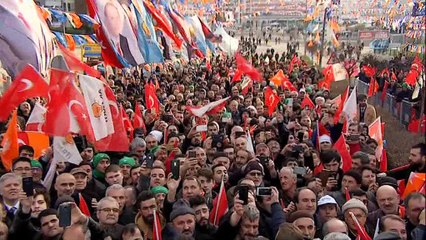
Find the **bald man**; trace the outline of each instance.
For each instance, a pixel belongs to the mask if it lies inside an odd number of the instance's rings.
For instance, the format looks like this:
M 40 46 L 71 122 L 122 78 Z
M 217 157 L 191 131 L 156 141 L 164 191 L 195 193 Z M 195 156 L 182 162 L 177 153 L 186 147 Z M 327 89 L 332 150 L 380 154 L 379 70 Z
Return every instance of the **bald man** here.
M 348 234 L 348 228 L 345 222 L 342 221 L 336 218 L 333 218 L 329 220 L 323 225 L 322 232 L 323 236 L 325 236 L 330 233 L 337 232 L 341 233 Z
M 297 176 L 298 175 L 294 174 L 292 167 L 282 167 L 279 173 L 279 178 L 281 189 L 279 189 L 281 194 L 281 197 L 284 202 L 285 206 L 289 206 L 289 205 L 293 200 L 296 192 L 297 184 Z
M 76 181 L 75 177 L 72 174 L 68 173 L 61 173 L 56 179 L 56 181 L 54 187 L 57 193 L 57 196 L 52 196 L 52 200 L 55 200 L 55 201 L 52 201 L 52 205 L 54 205 L 57 198 L 64 196 L 70 196 L 74 193 L 75 189 Z
M 406 217 L 400 215 L 400 208 L 399 204 L 400 202 L 400 198 L 396 190 L 392 187 L 388 185 L 384 185 L 379 187 L 376 193 L 376 198 L 379 208 L 379 209 L 373 212 L 369 213 L 367 221 L 367 225 L 372 228 L 370 229 L 375 229 L 376 223 L 377 223 L 377 219 L 390 214 L 398 215 L 402 218 Z

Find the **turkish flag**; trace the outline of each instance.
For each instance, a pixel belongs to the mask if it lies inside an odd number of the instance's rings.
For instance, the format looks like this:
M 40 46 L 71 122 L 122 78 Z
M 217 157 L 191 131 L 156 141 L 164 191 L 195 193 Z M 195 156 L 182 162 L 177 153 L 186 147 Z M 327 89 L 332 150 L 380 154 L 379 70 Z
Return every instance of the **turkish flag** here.
M 379 87 L 379 86 L 375 78 L 373 77 L 371 77 L 371 78 L 368 91 L 368 97 L 374 96 L 378 91 Z
M 161 113 L 159 111 L 159 101 L 157 97 L 155 87 L 153 83 L 152 82 L 148 82 L 145 86 L 145 101 L 147 109 L 151 109 L 155 110 L 155 113 L 157 114 Z
M 253 82 L 251 78 L 247 77 L 241 82 L 241 91 L 242 95 L 244 95 L 245 96 L 248 92 L 250 88 L 253 90 Z
M 231 97 L 226 97 L 228 98 L 221 99 L 217 101 L 213 102 L 201 107 L 197 106 L 197 107 L 190 106 L 186 106 L 185 109 L 192 113 L 194 116 L 201 117 L 206 114 L 210 115 L 216 113 L 221 110 L 226 106 L 227 100 Z
M 271 89 L 273 88 L 267 87 L 265 93 L 265 105 L 268 106 L 268 112 L 269 116 L 272 116 L 272 114 L 275 110 L 279 103 L 281 98 L 280 98 L 278 94 Z
M 370 66 L 365 66 L 367 65 L 363 66 L 363 69 L 366 75 L 367 76 L 371 78 L 372 77 L 374 77 L 377 71 L 377 69 Z
M 3 149 L 1 153 L 1 160 L 5 169 L 10 172 L 12 165 L 13 161 L 19 154 L 18 135 L 17 110 L 16 110 L 12 112 L 12 116 L 9 122 L 8 127 L 5 134 L 4 133 L 2 144 Z
M 406 81 L 405 82 L 410 85 L 413 86 L 415 85 L 418 77 L 419 77 L 420 73 L 416 70 L 412 68 L 409 72 L 406 77 Z
M 47 111 L 47 109 L 43 106 L 40 103 L 36 102 L 29 118 L 26 124 L 25 130 L 28 131 L 32 131 L 41 132 L 42 130 L 42 126 L 44 125 L 45 119 L 45 115 Z
M 122 113 L 127 114 L 121 111 L 117 103 L 114 93 L 110 87 L 106 87 L 105 91 L 110 108 L 113 122 L 114 129 L 114 133 L 100 140 L 95 142 L 95 148 L 99 151 L 106 151 L 125 152 L 129 152 L 129 141 L 123 119 Z M 130 128 L 131 136 L 134 128 Z
M 347 86 L 343 93 L 340 97 L 340 103 L 339 101 L 338 107 L 336 111 L 334 116 L 334 120 L 335 124 L 339 121 L 340 117 L 342 111 L 346 101 L 349 95 L 349 86 Z M 337 101 L 334 103 L 337 104 Z
M 291 83 L 293 82 L 289 82 L 291 81 L 287 79 L 289 78 L 285 79 L 285 81 L 284 81 L 282 86 L 284 90 L 295 91 L 297 91 L 297 88 Z
M 355 224 L 356 229 L 357 233 L 357 239 L 362 240 L 372 240 L 371 238 L 366 231 L 364 226 L 361 226 L 354 214 L 350 211 L 349 212 L 350 214 L 352 219 Z
M 226 195 L 226 193 L 223 180 L 222 181 L 220 187 L 219 194 L 214 198 L 213 203 L 213 207 L 211 211 L 210 218 L 210 223 L 216 226 L 218 226 L 221 218 L 225 215 L 228 209 L 228 203 Z
M 301 61 L 300 60 L 296 55 L 297 54 L 294 54 L 292 59 L 289 65 L 289 70 L 288 68 L 289 74 L 291 74 L 294 68 L 294 66 L 299 65 L 300 65 Z
M 89 66 L 81 61 L 70 51 L 61 44 L 58 41 L 58 45 L 61 51 L 65 61 L 67 64 L 68 68 L 72 71 L 83 72 L 93 77 L 99 78 L 101 77 L 101 73 L 95 69 Z
M 236 74 L 234 75 L 233 81 L 237 81 L 241 79 L 241 77 L 243 74 L 248 76 L 249 77 L 254 81 L 262 82 L 262 76 L 259 71 L 250 64 L 241 54 L 237 53 L 236 54 L 235 59 L 236 57 L 237 70 Z M 236 75 L 238 76 L 236 77 L 235 75 Z
M 154 218 L 152 233 L 152 240 L 162 240 L 162 227 L 159 215 L 155 209 L 153 214 Z
M 305 94 L 304 98 L 301 103 L 301 107 L 304 108 L 306 107 L 311 110 L 315 108 L 315 105 L 310 98 L 308 94 Z
M 384 73 L 385 75 L 386 73 L 388 78 L 390 76 L 390 72 L 388 68 L 384 68 L 386 69 L 383 69 L 380 75 L 382 77 L 384 77 Z
M 158 10 L 156 8 L 152 3 L 146 0 L 143 1 L 144 5 L 155 21 L 156 23 L 156 27 L 158 27 L 165 34 L 174 41 L 178 48 L 180 49 L 182 45 L 183 41 L 173 32 L 172 26 L 170 23 L 162 13 Z
M 387 162 L 388 162 L 386 149 L 383 148 L 381 157 L 380 166 L 380 171 L 386 173 L 387 171 L 388 165 L 387 167 Z
M 22 70 L 19 75 L 15 78 L 10 86 L 3 95 L 0 100 L 0 121 L 4 121 L 7 120 L 11 112 L 23 102 L 27 99 L 35 97 L 48 97 L 48 84 L 35 69 L 30 65 L 26 65 Z
M 139 103 L 136 103 L 135 110 L 133 117 L 133 126 L 135 129 L 138 128 L 142 128 L 145 134 L 147 130 L 146 127 L 142 114 Z
M 330 84 L 335 80 L 334 78 L 333 67 L 332 65 L 328 65 L 328 66 L 324 68 L 322 72 L 324 76 L 324 81 Z
M 343 134 L 341 134 L 339 138 L 334 145 L 333 148 L 337 150 L 341 156 L 342 158 L 342 170 L 345 172 L 351 169 L 352 167 L 352 159 L 349 151 L 347 147 L 346 146 L 346 142 Z

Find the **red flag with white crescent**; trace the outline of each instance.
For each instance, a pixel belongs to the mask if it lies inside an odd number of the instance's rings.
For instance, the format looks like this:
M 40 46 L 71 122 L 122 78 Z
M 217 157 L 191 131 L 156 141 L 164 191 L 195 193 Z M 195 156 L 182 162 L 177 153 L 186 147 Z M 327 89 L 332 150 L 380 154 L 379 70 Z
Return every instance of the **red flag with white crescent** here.
M 217 100 L 219 101 L 212 102 L 204 106 L 200 107 L 186 106 L 185 108 L 195 116 L 200 117 L 201 117 L 206 114 L 212 114 L 216 113 L 225 107 L 227 100 L 231 97 L 228 97 L 223 99 Z
M 268 110 L 269 116 L 272 116 L 272 114 L 275 110 L 279 103 L 281 98 L 280 97 L 276 92 L 269 87 L 267 87 L 265 91 L 265 105 L 268 106 Z
M 7 120 L 11 112 L 23 102 L 29 98 L 38 97 L 48 97 L 48 84 L 37 71 L 35 68 L 30 65 L 26 65 L 22 70 L 19 75 L 15 78 L 10 86 L 3 95 L 0 99 L 0 121 L 4 121 Z

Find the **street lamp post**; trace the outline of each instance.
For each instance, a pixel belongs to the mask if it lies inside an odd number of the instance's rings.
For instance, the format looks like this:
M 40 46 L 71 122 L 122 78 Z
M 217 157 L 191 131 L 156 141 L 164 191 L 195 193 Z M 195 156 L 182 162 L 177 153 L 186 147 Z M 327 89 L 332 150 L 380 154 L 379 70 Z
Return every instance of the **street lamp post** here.
M 329 10 L 327 6 L 324 11 L 323 22 L 322 27 L 321 40 L 321 44 L 319 60 L 319 65 L 321 68 L 322 64 L 322 60 L 324 48 L 325 29 L 326 24 L 327 14 L 328 10 Z

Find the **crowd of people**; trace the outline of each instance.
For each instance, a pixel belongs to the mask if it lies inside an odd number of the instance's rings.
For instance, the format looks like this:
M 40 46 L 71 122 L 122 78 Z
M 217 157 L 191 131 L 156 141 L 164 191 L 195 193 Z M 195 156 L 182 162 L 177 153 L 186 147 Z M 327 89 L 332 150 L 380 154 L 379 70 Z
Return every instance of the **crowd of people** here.
M 301 60 L 293 69 L 289 77 L 296 91 L 270 86 L 269 81 L 280 69 L 287 69 L 295 55 L 270 50 L 265 53 L 251 54 L 250 63 L 263 73 L 264 82 L 254 82 L 248 93 L 243 93 L 241 83 L 231 81 L 236 69 L 234 58 L 220 55 L 208 61 L 195 61 L 149 72 L 138 70 L 128 73 L 118 71 L 106 79 L 131 119 L 136 105 L 140 105 L 146 129 L 133 129 L 128 153 L 99 152 L 82 136 L 73 136 L 83 161 L 78 165 L 58 160 L 52 186 L 46 186 L 45 177 L 51 166 L 53 157 L 51 148 L 39 159 L 34 159 L 34 148 L 28 145 L 22 145 L 10 171 L 0 176 L 0 217 L 0 239 L 133 239 L 198 239 L 276 239 L 283 240 L 322 239 L 326 240 L 365 239 L 389 240 L 393 239 L 416 240 L 425 238 L 425 195 L 417 191 L 403 197 L 397 180 L 407 180 L 411 172 L 425 172 L 426 143 L 420 143 L 407 150 L 410 154 L 407 165 L 387 172 L 379 172 L 378 160 L 375 153 L 378 143 L 368 135 L 368 127 L 377 117 L 374 107 L 368 104 L 366 95 L 358 94 L 357 121 L 349 123 L 347 131 L 344 135 L 352 160 L 352 169 L 342 171 L 342 156 L 333 147 L 344 131 L 345 115 L 335 118 L 339 105 L 333 101 L 329 90 L 318 88 L 318 81 L 323 77 L 320 71 Z M 160 112 L 145 108 L 144 85 L 148 80 L 158 82 L 156 93 L 161 103 Z M 230 96 L 225 107 L 202 117 L 194 117 L 187 106 L 202 106 Z M 270 116 L 265 100 L 264 88 L 269 85 L 282 99 L 275 110 Z M 19 106 L 20 129 L 24 129 L 36 99 L 29 99 Z M 302 102 L 307 93 L 316 105 L 313 109 L 302 107 Z M 29 193 L 24 180 L 32 177 L 34 191 Z M 246 50 L 252 52 L 249 43 Z

